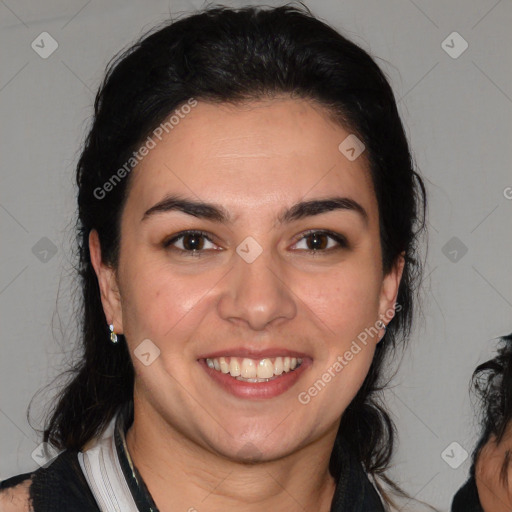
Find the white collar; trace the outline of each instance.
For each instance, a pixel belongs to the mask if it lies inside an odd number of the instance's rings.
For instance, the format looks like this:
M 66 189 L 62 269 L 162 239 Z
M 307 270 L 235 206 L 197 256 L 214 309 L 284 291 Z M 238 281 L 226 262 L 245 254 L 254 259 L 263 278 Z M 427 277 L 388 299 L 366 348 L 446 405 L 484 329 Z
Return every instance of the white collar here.
M 95 443 L 83 452 L 78 452 L 78 459 L 82 470 L 101 512 L 139 512 L 123 473 L 117 452 L 114 435 L 117 419 L 120 413 L 118 412 Z

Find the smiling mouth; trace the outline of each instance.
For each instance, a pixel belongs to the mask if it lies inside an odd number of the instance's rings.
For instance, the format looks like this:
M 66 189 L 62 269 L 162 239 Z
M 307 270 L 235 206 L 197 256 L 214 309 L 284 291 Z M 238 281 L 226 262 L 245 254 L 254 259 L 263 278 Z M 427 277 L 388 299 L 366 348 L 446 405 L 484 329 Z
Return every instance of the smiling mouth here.
M 257 360 L 248 358 L 228 357 L 208 358 L 204 359 L 208 367 L 221 373 L 228 375 L 239 381 L 254 383 L 270 381 L 280 377 L 281 375 L 289 373 L 299 368 L 303 361 L 301 358 L 279 356 L 274 358 L 265 358 Z

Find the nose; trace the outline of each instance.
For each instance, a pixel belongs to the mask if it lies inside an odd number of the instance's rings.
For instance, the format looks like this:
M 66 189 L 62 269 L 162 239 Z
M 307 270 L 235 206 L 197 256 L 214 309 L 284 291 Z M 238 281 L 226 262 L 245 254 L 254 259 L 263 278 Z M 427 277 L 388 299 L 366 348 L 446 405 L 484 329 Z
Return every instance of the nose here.
M 252 262 L 247 261 L 237 253 L 234 254 L 234 266 L 226 276 L 224 283 L 225 289 L 220 296 L 218 303 L 219 315 L 225 320 L 242 325 L 246 324 L 253 330 L 264 330 L 272 323 L 277 323 L 292 319 L 296 315 L 297 307 L 295 296 L 287 280 L 286 270 L 283 263 L 274 258 L 270 250 L 264 249 L 260 255 Z

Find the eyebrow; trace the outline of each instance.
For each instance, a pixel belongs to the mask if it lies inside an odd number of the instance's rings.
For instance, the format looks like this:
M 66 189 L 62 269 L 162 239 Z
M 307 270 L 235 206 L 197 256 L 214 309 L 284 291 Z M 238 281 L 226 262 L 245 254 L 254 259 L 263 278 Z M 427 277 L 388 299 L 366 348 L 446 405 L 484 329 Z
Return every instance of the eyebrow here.
M 351 198 L 338 196 L 334 196 L 323 199 L 319 199 L 299 202 L 279 214 L 276 220 L 278 224 L 284 224 L 307 217 L 318 215 L 337 210 L 347 210 L 357 213 L 362 219 L 367 226 L 369 217 L 367 212 L 361 204 Z M 141 220 L 141 222 L 156 214 L 174 211 L 179 211 L 192 216 L 224 224 L 232 223 L 232 218 L 229 212 L 220 205 L 198 201 L 173 195 L 168 195 L 145 212 Z

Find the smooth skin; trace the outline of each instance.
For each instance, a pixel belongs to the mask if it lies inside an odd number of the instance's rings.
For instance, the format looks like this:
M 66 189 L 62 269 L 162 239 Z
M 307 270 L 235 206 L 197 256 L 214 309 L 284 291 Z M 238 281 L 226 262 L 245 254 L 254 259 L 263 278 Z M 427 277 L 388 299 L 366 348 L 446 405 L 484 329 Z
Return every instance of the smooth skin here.
M 510 512 L 512 509 L 512 470 L 508 467 L 508 475 L 503 481 L 501 478 L 501 471 L 508 452 L 512 452 L 512 424 L 509 424 L 500 443 L 497 443 L 497 439 L 495 435 L 491 435 L 488 441 L 482 448 L 478 456 L 475 466 L 475 480 L 478 492 L 480 503 L 485 512 Z
M 364 153 L 351 162 L 337 148 L 350 133 L 330 120 L 326 112 L 313 102 L 283 97 L 235 105 L 200 103 L 134 168 L 122 216 L 120 258 L 117 272 L 103 263 L 97 234 L 93 229 L 89 239 L 92 262 L 98 278 L 106 318 L 126 339 L 135 368 L 134 422 L 127 434 L 128 449 L 160 511 L 279 511 L 329 510 L 335 487 L 328 464 L 341 416 L 364 382 L 383 329 L 369 338 L 367 345 L 305 406 L 298 401 L 298 394 L 309 389 L 363 331 L 382 318 L 388 323 L 393 313 L 404 262 L 402 254 L 389 274 L 383 275 L 377 203 Z M 201 355 L 242 346 L 256 351 L 276 347 L 305 352 L 312 364 L 287 392 L 269 399 L 240 399 L 219 387 L 197 361 Z M 158 212 L 143 219 L 144 213 L 170 193 L 222 207 L 232 218 L 227 224 L 195 217 L 179 211 Z M 339 209 L 281 224 L 276 221 L 280 213 L 299 202 L 326 198 L 341 195 L 362 205 L 368 219 L 353 209 Z M 147 367 L 133 353 L 145 338 L 159 348 L 161 354 Z M 262 247 L 262 253 L 249 264 L 235 250 L 249 235 Z M 205 230 L 212 241 L 181 238 L 168 247 L 163 244 L 185 230 Z M 349 245 L 343 247 L 328 235 L 304 236 L 308 229 L 329 230 L 344 237 Z M 247 463 L 247 456 L 258 460 L 255 464 Z M 189 255 L 199 246 L 199 255 Z

